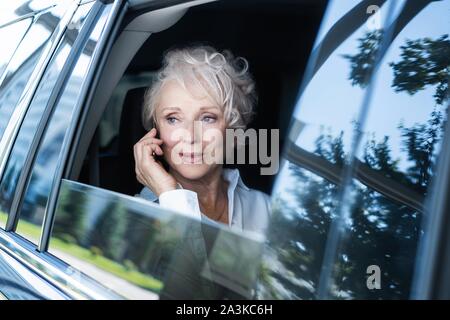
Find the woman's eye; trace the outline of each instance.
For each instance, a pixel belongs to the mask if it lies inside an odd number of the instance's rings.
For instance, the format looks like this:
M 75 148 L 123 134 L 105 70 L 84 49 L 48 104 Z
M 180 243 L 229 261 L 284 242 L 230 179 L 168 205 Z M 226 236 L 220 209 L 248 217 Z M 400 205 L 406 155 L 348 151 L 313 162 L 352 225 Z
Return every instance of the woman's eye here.
M 175 124 L 177 121 L 178 120 L 174 117 L 169 116 L 169 117 L 166 118 L 166 121 L 170 124 Z
M 206 116 L 202 118 L 202 121 L 208 123 L 214 123 L 216 119 L 216 117 L 212 116 Z

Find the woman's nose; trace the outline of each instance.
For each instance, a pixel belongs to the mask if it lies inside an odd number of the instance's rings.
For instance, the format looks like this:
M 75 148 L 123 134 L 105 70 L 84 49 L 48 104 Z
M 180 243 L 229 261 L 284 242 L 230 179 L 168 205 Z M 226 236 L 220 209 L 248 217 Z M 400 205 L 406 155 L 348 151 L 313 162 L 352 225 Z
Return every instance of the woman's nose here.
M 184 142 L 190 143 L 192 144 L 197 143 L 202 141 L 202 125 L 201 121 L 192 121 L 187 123 L 187 125 L 186 130 L 188 134 L 186 134 L 183 138 Z

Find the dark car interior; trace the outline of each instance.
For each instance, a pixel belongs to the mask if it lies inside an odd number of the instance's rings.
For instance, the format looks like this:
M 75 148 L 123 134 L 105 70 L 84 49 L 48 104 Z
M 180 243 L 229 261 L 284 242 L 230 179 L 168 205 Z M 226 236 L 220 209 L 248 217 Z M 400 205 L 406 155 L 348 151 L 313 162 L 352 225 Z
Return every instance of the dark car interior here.
M 236 1 L 232 0 L 210 3 L 191 8 L 176 24 L 166 30 L 151 35 L 131 61 L 113 93 L 92 139 L 82 167 L 78 181 L 130 195 L 138 194 L 143 186 L 138 183 L 135 176 L 135 166 L 133 154 L 133 146 L 146 132 L 141 123 L 141 112 L 143 97 L 146 87 L 151 84 L 151 75 L 160 68 L 164 52 L 171 48 L 199 43 L 211 45 L 219 50 L 229 49 L 237 56 L 245 57 L 249 63 L 250 71 L 256 82 L 259 102 L 256 108 L 256 116 L 248 128 L 280 129 L 280 153 L 283 146 L 285 137 L 295 104 L 300 84 L 326 5 L 326 1 Z M 244 183 L 248 186 L 270 194 L 273 182 L 275 176 L 260 175 L 261 164 L 233 165 L 239 169 Z

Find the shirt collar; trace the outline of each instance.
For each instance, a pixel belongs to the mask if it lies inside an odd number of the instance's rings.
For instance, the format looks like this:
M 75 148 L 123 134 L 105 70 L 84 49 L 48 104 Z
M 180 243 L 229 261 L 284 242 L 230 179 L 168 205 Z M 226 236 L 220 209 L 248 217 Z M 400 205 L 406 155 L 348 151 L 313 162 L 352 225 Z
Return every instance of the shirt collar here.
M 247 191 L 249 191 L 249 189 L 244 183 L 241 177 L 238 169 L 232 169 L 227 168 L 223 169 L 223 176 L 229 183 L 229 190 L 230 188 L 234 191 L 237 185 L 243 188 Z

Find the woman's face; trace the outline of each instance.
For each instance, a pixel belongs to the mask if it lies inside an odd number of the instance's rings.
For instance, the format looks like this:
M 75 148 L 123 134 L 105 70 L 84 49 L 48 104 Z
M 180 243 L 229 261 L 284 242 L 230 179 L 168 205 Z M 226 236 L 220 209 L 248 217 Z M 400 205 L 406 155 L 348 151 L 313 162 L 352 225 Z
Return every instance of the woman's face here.
M 199 87 L 194 85 L 188 86 L 186 91 L 175 79 L 164 84 L 160 91 L 159 102 L 154 114 L 160 139 L 164 142 L 162 146 L 165 159 L 171 168 L 186 179 L 196 180 L 202 178 L 221 164 L 223 151 L 226 123 L 222 109 Z

